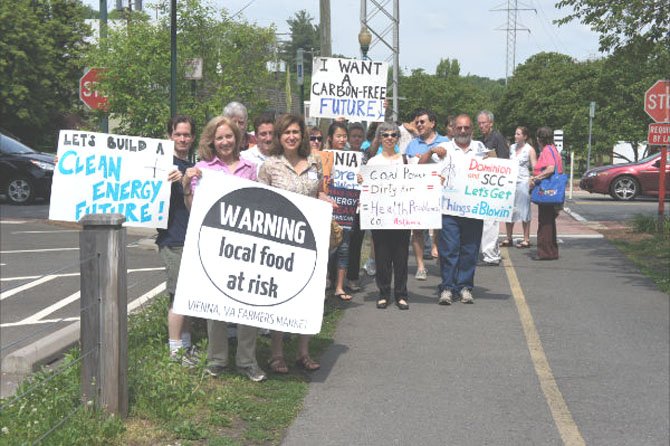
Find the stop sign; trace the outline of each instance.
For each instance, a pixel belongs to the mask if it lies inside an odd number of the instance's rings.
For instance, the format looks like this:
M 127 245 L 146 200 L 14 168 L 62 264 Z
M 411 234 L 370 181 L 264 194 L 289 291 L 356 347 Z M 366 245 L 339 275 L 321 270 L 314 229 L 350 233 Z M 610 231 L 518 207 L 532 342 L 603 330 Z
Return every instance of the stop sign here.
M 646 113 L 656 122 L 670 122 L 670 80 L 658 80 L 645 94 L 644 108 Z
M 96 88 L 99 76 L 104 70 L 104 68 L 91 68 L 80 78 L 79 85 L 79 96 L 82 102 L 90 108 L 94 110 L 105 110 L 107 107 L 107 97 L 100 94 Z

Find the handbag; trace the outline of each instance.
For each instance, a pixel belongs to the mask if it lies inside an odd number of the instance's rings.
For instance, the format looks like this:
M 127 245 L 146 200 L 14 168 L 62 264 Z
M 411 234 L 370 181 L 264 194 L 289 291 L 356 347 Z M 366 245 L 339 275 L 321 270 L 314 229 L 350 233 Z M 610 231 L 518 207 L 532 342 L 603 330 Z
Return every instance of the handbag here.
M 531 191 L 531 202 L 537 204 L 558 205 L 563 203 L 565 199 L 565 189 L 568 178 L 566 174 L 558 172 L 558 165 L 553 150 L 549 149 L 554 160 L 555 170 L 551 176 L 540 181 Z

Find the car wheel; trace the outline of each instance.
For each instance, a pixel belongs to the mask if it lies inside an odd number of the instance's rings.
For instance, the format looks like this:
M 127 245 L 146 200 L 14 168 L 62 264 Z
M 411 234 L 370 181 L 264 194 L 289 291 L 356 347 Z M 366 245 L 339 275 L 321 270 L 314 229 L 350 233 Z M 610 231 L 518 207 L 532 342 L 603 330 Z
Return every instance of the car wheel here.
M 621 176 L 614 180 L 610 187 L 610 195 L 616 200 L 626 201 L 633 200 L 638 195 L 640 188 L 636 179 L 630 176 Z
M 7 184 L 7 197 L 9 201 L 15 204 L 26 204 L 31 202 L 35 197 L 35 191 L 34 187 L 29 179 L 25 177 L 12 177 Z

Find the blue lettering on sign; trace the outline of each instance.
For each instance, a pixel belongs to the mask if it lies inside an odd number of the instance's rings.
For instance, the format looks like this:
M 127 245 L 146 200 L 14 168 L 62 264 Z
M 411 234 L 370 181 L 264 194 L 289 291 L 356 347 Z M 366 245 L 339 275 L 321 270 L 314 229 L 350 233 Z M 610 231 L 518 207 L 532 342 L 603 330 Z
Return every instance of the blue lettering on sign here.
M 319 114 L 324 115 L 349 116 L 375 120 L 384 117 L 385 113 L 383 106 L 383 102 L 379 100 L 371 99 L 366 100 L 362 99 L 334 98 L 322 97 L 319 102 Z
M 101 156 L 97 161 L 96 167 L 96 155 L 89 155 L 84 158 L 78 156 L 76 151 L 71 150 L 64 153 L 60 158 L 58 164 L 58 171 L 64 175 L 68 175 L 83 174 L 87 176 L 100 172 L 105 179 L 113 177 L 116 181 L 120 181 L 121 163 L 123 158 L 108 156 Z

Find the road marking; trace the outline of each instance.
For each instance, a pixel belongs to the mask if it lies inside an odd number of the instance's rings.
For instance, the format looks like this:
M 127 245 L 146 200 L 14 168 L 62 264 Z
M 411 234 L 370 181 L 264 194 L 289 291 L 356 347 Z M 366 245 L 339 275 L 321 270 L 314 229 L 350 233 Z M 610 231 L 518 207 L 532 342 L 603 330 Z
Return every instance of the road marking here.
M 79 250 L 78 246 L 77 248 L 50 248 L 30 250 L 18 250 L 4 251 L 0 251 L 0 254 L 12 254 L 29 253 L 52 252 L 68 251 Z
M 61 233 L 65 233 L 80 232 L 80 230 L 53 230 L 49 231 L 41 230 L 35 230 L 31 231 L 15 231 L 10 234 L 14 234 L 12 235 L 21 234 L 48 234 Z
M 80 276 L 79 271 L 74 273 L 53 274 L 41 276 L 28 276 L 4 278 L 0 279 L 4 281 L 38 279 L 4 292 L 0 293 L 0 301 L 10 297 L 18 293 L 40 285 L 56 278 Z M 164 267 L 149 267 L 145 268 L 128 269 L 127 273 L 161 271 L 165 269 Z
M 584 446 L 585 442 L 575 422 L 559 389 L 546 356 L 529 307 L 526 300 L 507 249 L 503 247 L 505 270 L 526 339 L 531 358 L 544 395 L 559 433 L 565 445 L 574 446 Z
M 25 222 L 27 221 L 15 220 L 0 220 L 0 224 L 15 225 L 19 225 L 27 223 Z
M 49 323 L 67 322 L 78 321 L 80 317 L 70 317 L 59 319 L 40 319 L 50 313 L 46 311 L 50 309 L 52 312 L 78 299 L 80 292 L 77 292 L 72 295 L 30 317 L 24 319 L 24 320 L 15 322 L 0 324 L 0 328 L 7 328 L 28 325 L 33 325 Z M 154 288 L 131 302 L 127 307 L 129 313 L 133 312 L 138 308 L 142 306 L 161 293 L 166 289 L 166 282 L 163 282 Z M 51 308 L 57 306 L 59 308 Z

